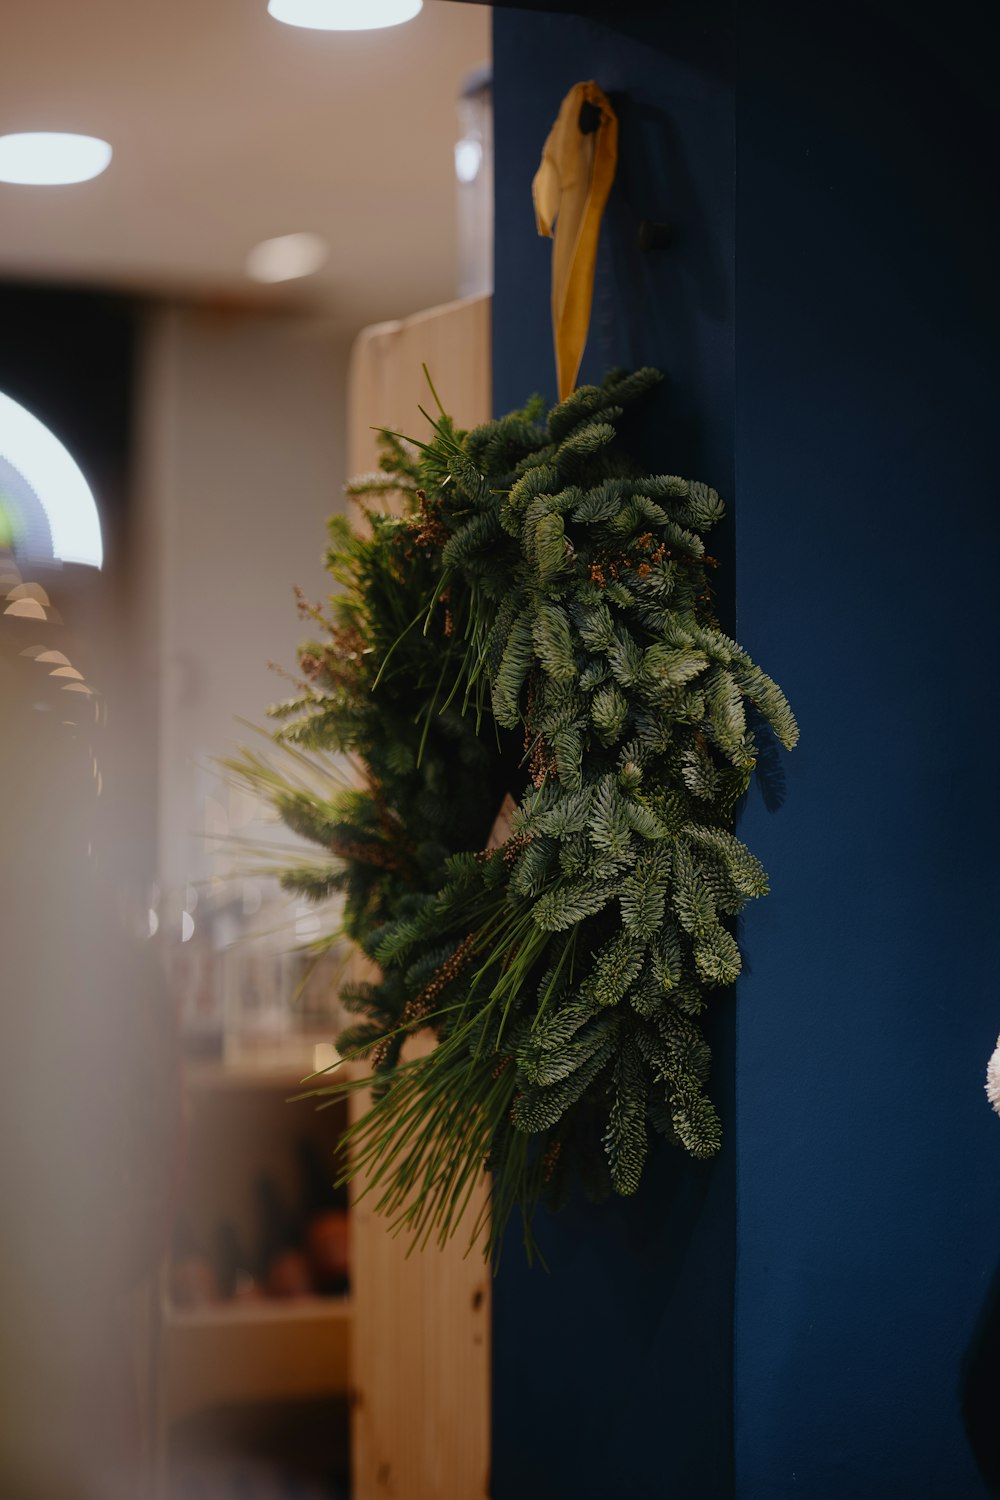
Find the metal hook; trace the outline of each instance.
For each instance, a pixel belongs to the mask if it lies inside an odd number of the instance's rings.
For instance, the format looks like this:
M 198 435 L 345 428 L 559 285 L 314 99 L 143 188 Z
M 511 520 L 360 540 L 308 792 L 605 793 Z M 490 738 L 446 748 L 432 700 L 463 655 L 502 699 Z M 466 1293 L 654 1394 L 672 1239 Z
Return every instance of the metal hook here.
M 671 225 L 643 219 L 640 223 L 638 229 L 638 243 L 640 251 L 644 253 L 668 248 L 672 244 L 673 236 L 673 229 Z
M 585 100 L 581 106 L 578 123 L 580 132 L 585 135 L 595 133 L 601 124 L 601 109 L 593 103 Z

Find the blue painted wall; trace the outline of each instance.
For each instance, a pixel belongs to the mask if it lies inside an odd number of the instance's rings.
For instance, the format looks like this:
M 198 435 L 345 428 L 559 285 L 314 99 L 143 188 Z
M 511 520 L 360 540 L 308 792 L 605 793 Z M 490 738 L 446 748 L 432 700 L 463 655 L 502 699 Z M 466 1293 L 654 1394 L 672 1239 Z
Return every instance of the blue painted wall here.
M 705 35 L 692 5 L 687 49 L 668 57 L 657 32 L 640 21 L 630 35 L 599 24 L 562 17 L 495 13 L 497 245 L 494 321 L 494 400 L 498 412 L 520 404 L 535 389 L 555 394 L 549 306 L 551 243 L 536 236 L 530 189 L 542 145 L 564 93 L 579 79 L 597 76 L 621 115 L 621 159 L 602 238 L 590 342 L 581 379 L 597 379 L 609 366 L 656 364 L 669 378 L 651 401 L 635 439 L 653 461 L 733 493 L 733 110 L 728 31 Z M 538 1226 L 551 1274 L 526 1268 L 517 1233 L 512 1233 L 494 1295 L 494 1500 L 604 1500 L 662 1495 L 722 1500 L 732 1489 L 732 1309 L 735 1241 L 734 1142 L 732 1132 L 720 1161 L 699 1165 L 665 1149 L 658 1157 L 641 1200 L 594 1209 L 584 1204 Z M 732 1120 L 732 1005 L 721 1004 L 714 1031 L 717 1099 Z M 676 217 L 680 236 L 671 256 L 642 256 L 637 245 L 638 220 Z M 713 53 L 712 72 L 693 64 L 699 49 Z
M 995 109 L 984 6 L 957 0 L 946 8 L 877 0 L 819 8 L 780 0 L 618 7 L 614 23 L 505 11 L 496 12 L 497 254 L 494 397 L 499 411 L 552 382 L 548 303 L 549 246 L 534 235 L 529 188 L 543 139 L 568 86 L 595 76 L 620 107 L 623 158 L 603 240 L 586 379 L 610 364 L 657 363 L 670 377 L 637 436 L 651 463 L 706 478 L 735 500 L 728 561 L 742 638 L 790 692 L 804 730 L 777 813 L 751 797 L 742 832 L 771 870 L 775 892 L 748 915 L 743 939 L 752 970 L 740 984 L 736 1013 L 718 1012 L 716 1087 L 728 1128 L 727 1152 L 711 1170 L 664 1157 L 639 1203 L 575 1211 L 542 1226 L 552 1274 L 525 1271 L 516 1242 L 507 1251 L 495 1299 L 494 1500 L 664 1496 L 671 1499 L 972 1500 L 986 1493 L 969 1454 L 959 1415 L 961 1366 L 1000 1256 L 1000 1123 L 987 1112 L 980 1085 L 1000 1018 L 994 954 L 998 886 L 993 643 L 997 632 L 997 349 Z M 633 240 L 641 216 L 677 220 L 677 247 L 663 257 L 641 258 Z
M 741 6 L 737 106 L 737 603 L 740 634 L 783 683 L 799 713 L 803 744 L 787 762 L 788 798 L 776 817 L 752 801 L 742 831 L 773 873 L 774 894 L 745 921 L 751 974 L 739 987 L 737 1018 L 738 1268 L 736 1311 L 737 1493 L 742 1500 L 900 1496 L 952 1500 L 984 1494 L 960 1425 L 960 1364 L 1000 1255 L 1000 1122 L 986 1109 L 981 1084 L 1000 1021 L 997 975 L 998 835 L 993 647 L 998 625 L 996 194 L 984 7 L 883 5 L 812 7 L 756 0 Z

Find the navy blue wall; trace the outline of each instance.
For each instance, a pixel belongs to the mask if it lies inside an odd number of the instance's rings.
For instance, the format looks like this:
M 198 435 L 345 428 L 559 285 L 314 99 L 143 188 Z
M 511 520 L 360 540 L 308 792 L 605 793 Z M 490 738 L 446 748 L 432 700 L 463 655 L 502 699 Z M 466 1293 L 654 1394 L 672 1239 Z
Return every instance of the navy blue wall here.
M 741 829 L 773 874 L 774 893 L 745 922 L 751 974 L 739 987 L 737 1064 L 739 1189 L 736 1355 L 737 1471 L 739 1500 L 902 1496 L 952 1500 L 982 1495 L 959 1417 L 960 1365 L 1000 1253 L 1000 1123 L 984 1106 L 983 1071 L 1000 1022 L 996 945 L 998 821 L 993 650 L 998 621 L 996 181 L 989 181 L 996 142 L 984 7 L 876 4 L 818 7 L 752 0 L 740 6 L 737 118 L 737 603 L 740 634 L 784 685 L 799 713 L 803 743 L 787 763 L 788 797 L 777 817 L 753 801 Z
M 602 245 L 586 379 L 613 363 L 657 363 L 670 377 L 637 436 L 652 464 L 709 480 L 735 501 L 736 560 L 725 546 L 743 640 L 789 691 L 803 726 L 779 811 L 751 797 L 742 832 L 772 872 L 774 893 L 748 916 L 743 939 L 751 970 L 738 987 L 736 1048 L 725 1005 L 716 1019 L 716 1090 L 728 1130 L 727 1152 L 713 1169 L 664 1158 L 637 1204 L 571 1212 L 541 1228 L 552 1274 L 525 1271 L 517 1243 L 508 1247 L 495 1298 L 494 1500 L 586 1500 L 599 1496 L 837 1500 L 971 1500 L 985 1493 L 963 1438 L 959 1407 L 961 1365 L 1000 1255 L 1000 1125 L 983 1103 L 982 1076 L 1000 1019 L 993 932 L 998 889 L 992 651 L 997 625 L 996 331 L 994 184 L 987 179 L 996 138 L 984 5 L 845 0 L 825 12 L 787 0 L 618 7 L 614 24 L 509 11 L 496 13 L 497 254 L 494 363 L 498 411 L 552 386 L 547 243 L 534 236 L 529 185 L 547 129 L 569 85 L 595 76 L 620 108 L 622 160 Z M 677 220 L 677 248 L 646 259 L 634 247 L 635 222 L 642 216 Z
M 551 243 L 537 237 L 529 191 L 543 143 L 564 93 L 578 80 L 596 76 L 613 99 L 621 120 L 621 159 L 602 238 L 590 343 L 581 379 L 596 379 L 611 365 L 655 364 L 669 376 L 633 437 L 652 462 L 711 482 L 728 495 L 733 488 L 733 120 L 728 31 L 706 35 L 696 20 L 686 32 L 687 46 L 668 57 L 656 28 L 637 24 L 631 35 L 577 19 L 495 13 L 497 247 L 494 322 L 494 400 L 498 412 L 520 404 L 537 388 L 552 397 L 554 382 L 549 305 Z M 516 1231 L 511 1235 L 495 1290 L 494 1500 L 602 1500 L 658 1494 L 714 1500 L 732 1493 L 732 1313 L 735 1211 L 733 1135 L 722 1158 L 714 1165 L 697 1164 L 665 1149 L 656 1162 L 641 1201 L 593 1209 L 584 1204 L 538 1226 L 551 1274 L 527 1269 Z M 733 1007 L 722 1004 L 715 1025 L 716 1097 L 731 1120 Z M 680 237 L 670 257 L 638 252 L 637 222 L 663 215 L 677 219 Z M 710 52 L 713 71 L 702 71 L 691 58 Z

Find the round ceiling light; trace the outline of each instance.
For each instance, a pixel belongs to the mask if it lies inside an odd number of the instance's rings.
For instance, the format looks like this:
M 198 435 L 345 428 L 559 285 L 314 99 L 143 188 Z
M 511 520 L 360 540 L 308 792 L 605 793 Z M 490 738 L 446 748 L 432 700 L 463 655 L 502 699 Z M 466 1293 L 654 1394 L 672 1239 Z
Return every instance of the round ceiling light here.
M 0 136 L 0 182 L 34 185 L 60 185 L 87 181 L 101 174 L 108 166 L 112 157 L 112 148 L 106 141 L 92 136 L 54 132 L 27 132 Z
M 313 29 L 353 31 L 379 29 L 394 26 L 413 19 L 422 9 L 423 0 L 269 0 L 268 11 L 272 17 L 289 25 Z
M 329 248 L 325 240 L 313 233 L 301 232 L 277 237 L 260 242 L 248 253 L 246 263 L 247 274 L 257 282 L 274 283 L 308 276 L 316 272 L 328 258 Z

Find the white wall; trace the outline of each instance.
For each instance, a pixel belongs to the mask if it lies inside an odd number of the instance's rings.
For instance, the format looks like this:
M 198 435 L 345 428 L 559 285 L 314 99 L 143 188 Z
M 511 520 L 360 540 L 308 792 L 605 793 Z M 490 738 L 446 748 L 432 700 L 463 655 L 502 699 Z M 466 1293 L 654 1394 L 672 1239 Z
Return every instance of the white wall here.
M 296 645 L 302 636 L 291 589 L 296 582 L 315 600 L 327 592 L 322 562 L 326 516 L 342 506 L 347 345 L 298 320 L 166 309 L 151 316 L 147 342 L 141 412 L 144 604 L 147 671 L 155 677 L 159 760 L 159 879 L 166 890 L 214 873 L 203 834 L 217 828 L 228 799 L 209 762 L 249 736 L 235 721 L 239 717 L 262 723 L 266 706 L 291 690 L 266 664 L 271 659 L 294 669 Z

